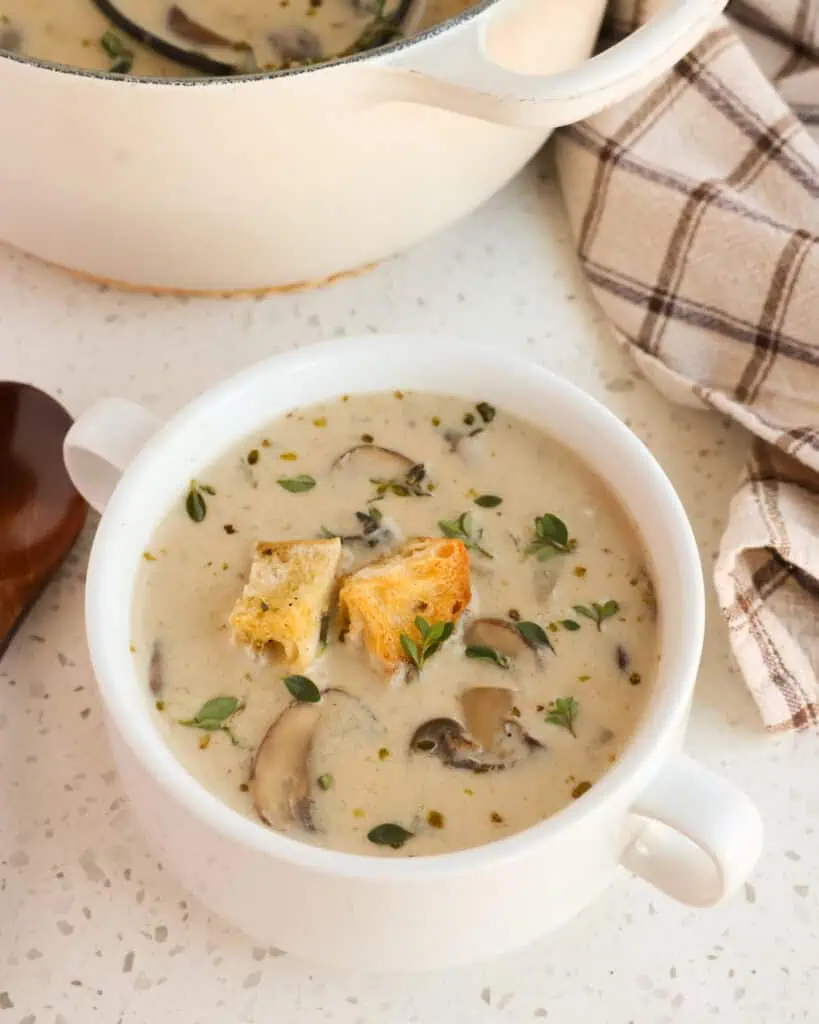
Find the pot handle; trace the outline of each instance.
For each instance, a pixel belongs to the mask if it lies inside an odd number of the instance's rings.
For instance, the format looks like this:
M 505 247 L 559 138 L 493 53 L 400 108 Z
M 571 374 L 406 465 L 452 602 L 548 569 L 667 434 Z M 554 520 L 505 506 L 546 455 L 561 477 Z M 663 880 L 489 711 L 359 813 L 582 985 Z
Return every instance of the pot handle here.
M 499 66 L 489 55 L 486 36 L 491 23 L 502 11 L 475 19 L 461 32 L 442 32 L 422 47 L 407 47 L 399 51 L 389 65 L 414 74 L 406 75 L 403 85 L 396 76 L 392 83 L 395 99 L 414 102 L 508 126 L 554 128 L 584 119 L 642 89 L 671 68 L 700 41 L 726 5 L 727 0 L 671 0 L 664 9 L 616 45 L 573 68 L 549 75 L 522 74 Z
M 119 398 L 109 398 L 91 407 L 76 420 L 66 435 L 63 446 L 63 456 L 67 471 L 75 487 L 83 497 L 97 512 L 102 513 L 127 466 L 157 428 L 159 422 L 138 404 Z
M 643 830 L 620 858 L 624 866 L 676 900 L 694 907 L 714 906 L 733 893 L 749 876 L 762 850 L 763 828 L 759 813 L 747 795 L 730 782 L 680 753 L 668 762 L 633 805 L 632 813 L 648 820 Z

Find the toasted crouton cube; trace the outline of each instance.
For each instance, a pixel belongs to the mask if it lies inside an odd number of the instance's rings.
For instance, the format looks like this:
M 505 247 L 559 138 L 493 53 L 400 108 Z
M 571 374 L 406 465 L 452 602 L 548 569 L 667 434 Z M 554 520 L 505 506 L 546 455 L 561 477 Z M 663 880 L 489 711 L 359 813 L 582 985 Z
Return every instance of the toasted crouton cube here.
M 375 665 L 391 676 L 408 659 L 401 645 L 401 635 L 406 634 L 417 642 L 420 636 L 415 620 L 420 616 L 430 623 L 456 622 L 468 605 L 471 597 L 469 557 L 467 549 L 461 541 L 447 538 L 420 538 L 405 544 L 394 553 L 372 562 L 344 580 L 339 595 L 339 607 L 347 628 L 344 642 L 363 645 Z
M 341 553 L 341 540 L 334 538 L 318 540 L 257 543 L 248 581 L 232 610 L 229 621 L 237 641 L 255 651 L 279 654 L 288 665 L 298 670 L 305 670 L 316 657 L 320 640 L 321 622 L 330 602 Z

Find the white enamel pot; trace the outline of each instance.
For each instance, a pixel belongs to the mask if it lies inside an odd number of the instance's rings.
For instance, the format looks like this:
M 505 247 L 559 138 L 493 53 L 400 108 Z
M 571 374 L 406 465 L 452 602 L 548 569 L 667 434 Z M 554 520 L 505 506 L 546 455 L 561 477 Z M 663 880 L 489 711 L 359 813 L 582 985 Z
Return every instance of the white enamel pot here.
M 531 157 L 554 127 L 584 118 L 646 85 L 680 59 L 710 27 L 727 0 L 669 0 L 649 23 L 615 47 L 591 59 L 606 0 L 482 0 L 462 16 L 406 42 L 340 62 L 291 72 L 232 79 L 140 80 L 58 67 L 11 55 L 0 55 L 0 105 L 3 111 L 0 171 L 0 238 L 45 259 L 95 277 L 144 288 L 194 292 L 258 290 L 315 282 L 361 267 L 410 246 L 475 208 L 502 187 Z
M 761 820 L 745 794 L 680 752 L 701 652 L 704 616 L 703 582 L 694 538 L 678 498 L 651 454 L 618 419 L 581 391 L 534 364 L 467 343 L 431 338 L 371 337 L 310 347 L 257 365 L 202 396 L 161 428 L 142 408 L 111 399 L 81 415 L 66 439 L 66 461 L 75 485 L 102 514 L 87 575 L 87 630 L 92 659 L 123 783 L 144 833 L 163 862 L 204 904 L 262 942 L 332 965 L 369 970 L 421 969 L 465 963 L 520 946 L 571 918 L 615 879 L 622 865 L 678 900 L 701 908 L 717 903 L 741 885 L 761 852 Z M 425 858 L 377 858 L 330 851 L 290 839 L 226 807 L 196 782 L 169 752 L 155 726 L 146 680 L 136 674 L 130 649 L 134 579 L 159 522 L 186 488 L 221 452 L 289 409 L 343 394 L 396 389 L 421 389 L 494 403 L 534 423 L 573 449 L 612 489 L 642 535 L 659 602 L 660 656 L 652 700 L 638 733 L 617 763 L 587 794 L 557 814 L 527 831 L 476 849 Z

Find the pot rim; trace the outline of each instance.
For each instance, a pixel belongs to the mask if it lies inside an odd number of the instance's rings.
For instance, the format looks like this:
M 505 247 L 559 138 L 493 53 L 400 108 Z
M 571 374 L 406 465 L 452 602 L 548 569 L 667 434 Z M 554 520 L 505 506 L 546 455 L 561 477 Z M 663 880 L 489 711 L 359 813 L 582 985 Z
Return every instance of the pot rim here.
M 459 26 L 465 25 L 481 16 L 487 10 L 503 0 L 475 0 L 474 4 L 460 13 L 423 31 L 406 38 L 400 38 L 386 45 L 341 58 L 332 59 L 313 65 L 247 74 L 227 76 L 201 76 L 186 78 L 120 75 L 94 69 L 85 69 L 15 53 L 0 51 L 0 63 L 4 60 L 65 75 L 111 82 L 132 87 L 151 86 L 191 87 L 202 88 L 229 84 L 234 85 L 245 85 L 273 79 L 288 78 L 316 73 L 327 69 L 357 64 L 376 59 L 380 60 L 431 40 Z
M 120 736 L 162 789 L 220 836 L 271 857 L 328 875 L 384 882 L 414 882 L 460 876 L 510 862 L 556 839 L 619 801 L 630 799 L 658 768 L 663 755 L 676 747 L 679 728 L 688 711 L 703 644 L 705 601 L 698 549 L 686 513 L 668 478 L 644 444 L 609 410 L 578 387 L 530 360 L 466 342 L 431 336 L 373 335 L 311 345 L 266 359 L 225 380 L 178 411 L 146 444 L 122 476 L 103 516 L 94 541 L 87 574 L 86 632 L 98 689 Z M 263 388 L 268 396 L 294 373 L 307 374 L 326 361 L 355 366 L 361 393 L 386 389 L 367 385 L 368 361 L 376 358 L 386 364 L 427 358 L 448 378 L 447 364 L 454 373 L 468 361 L 488 381 L 506 378 L 510 388 L 526 388 L 540 403 L 558 400 L 572 406 L 577 420 L 606 439 L 611 465 L 623 472 L 630 489 L 642 491 L 639 507 L 666 529 L 662 545 L 642 537 L 659 600 L 658 638 L 660 654 L 653 693 L 636 734 L 619 759 L 583 797 L 522 832 L 474 848 L 423 857 L 377 857 L 325 849 L 278 833 L 230 808 L 202 786 L 173 755 L 156 727 L 148 701 L 138 696 L 145 683 L 138 676 L 129 650 L 135 579 L 139 558 L 122 555 L 123 544 L 135 542 L 129 536 L 129 507 L 151 507 L 151 479 L 158 454 L 181 443 L 197 422 L 207 422 L 242 404 L 244 396 Z M 124 565 L 128 565 L 126 631 L 108 625 L 122 588 Z M 598 468 L 598 473 L 637 526 L 640 517 L 636 502 Z M 158 506 L 150 513 L 152 533 L 168 510 Z M 355 387 L 344 384 L 326 394 L 356 393 Z M 571 430 L 554 438 L 571 446 Z M 124 706 L 131 694 L 140 711 Z M 276 415 L 306 402 L 294 401 Z M 468 397 L 478 400 L 492 395 L 472 393 Z M 663 612 L 676 597 L 671 613 Z

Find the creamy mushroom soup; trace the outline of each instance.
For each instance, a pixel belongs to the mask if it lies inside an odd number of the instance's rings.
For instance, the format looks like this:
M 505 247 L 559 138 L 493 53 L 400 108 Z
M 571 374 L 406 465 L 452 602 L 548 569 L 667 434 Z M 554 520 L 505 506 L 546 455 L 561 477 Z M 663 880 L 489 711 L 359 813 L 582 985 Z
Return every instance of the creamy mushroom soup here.
M 237 71 L 267 70 L 320 61 L 389 41 L 392 14 L 400 8 L 398 0 L 380 0 L 217 0 L 184 0 L 179 5 L 163 0 L 110 0 L 111 6 L 134 27 L 176 47 L 236 66 Z M 166 59 L 138 42 L 89 0 L 0 0 L 0 52 L 5 50 L 66 65 L 145 76 L 176 77 L 195 74 L 197 69 Z M 428 28 L 464 11 L 473 0 L 428 0 L 420 27 Z
M 480 845 L 521 831 L 583 796 L 619 757 L 634 733 L 647 702 L 656 668 L 656 608 L 639 538 L 614 498 L 574 455 L 533 427 L 485 403 L 399 391 L 345 398 L 287 414 L 221 457 L 182 493 L 145 552 L 135 601 L 133 655 L 165 741 L 192 776 L 232 808 L 300 840 L 360 854 L 428 855 Z

